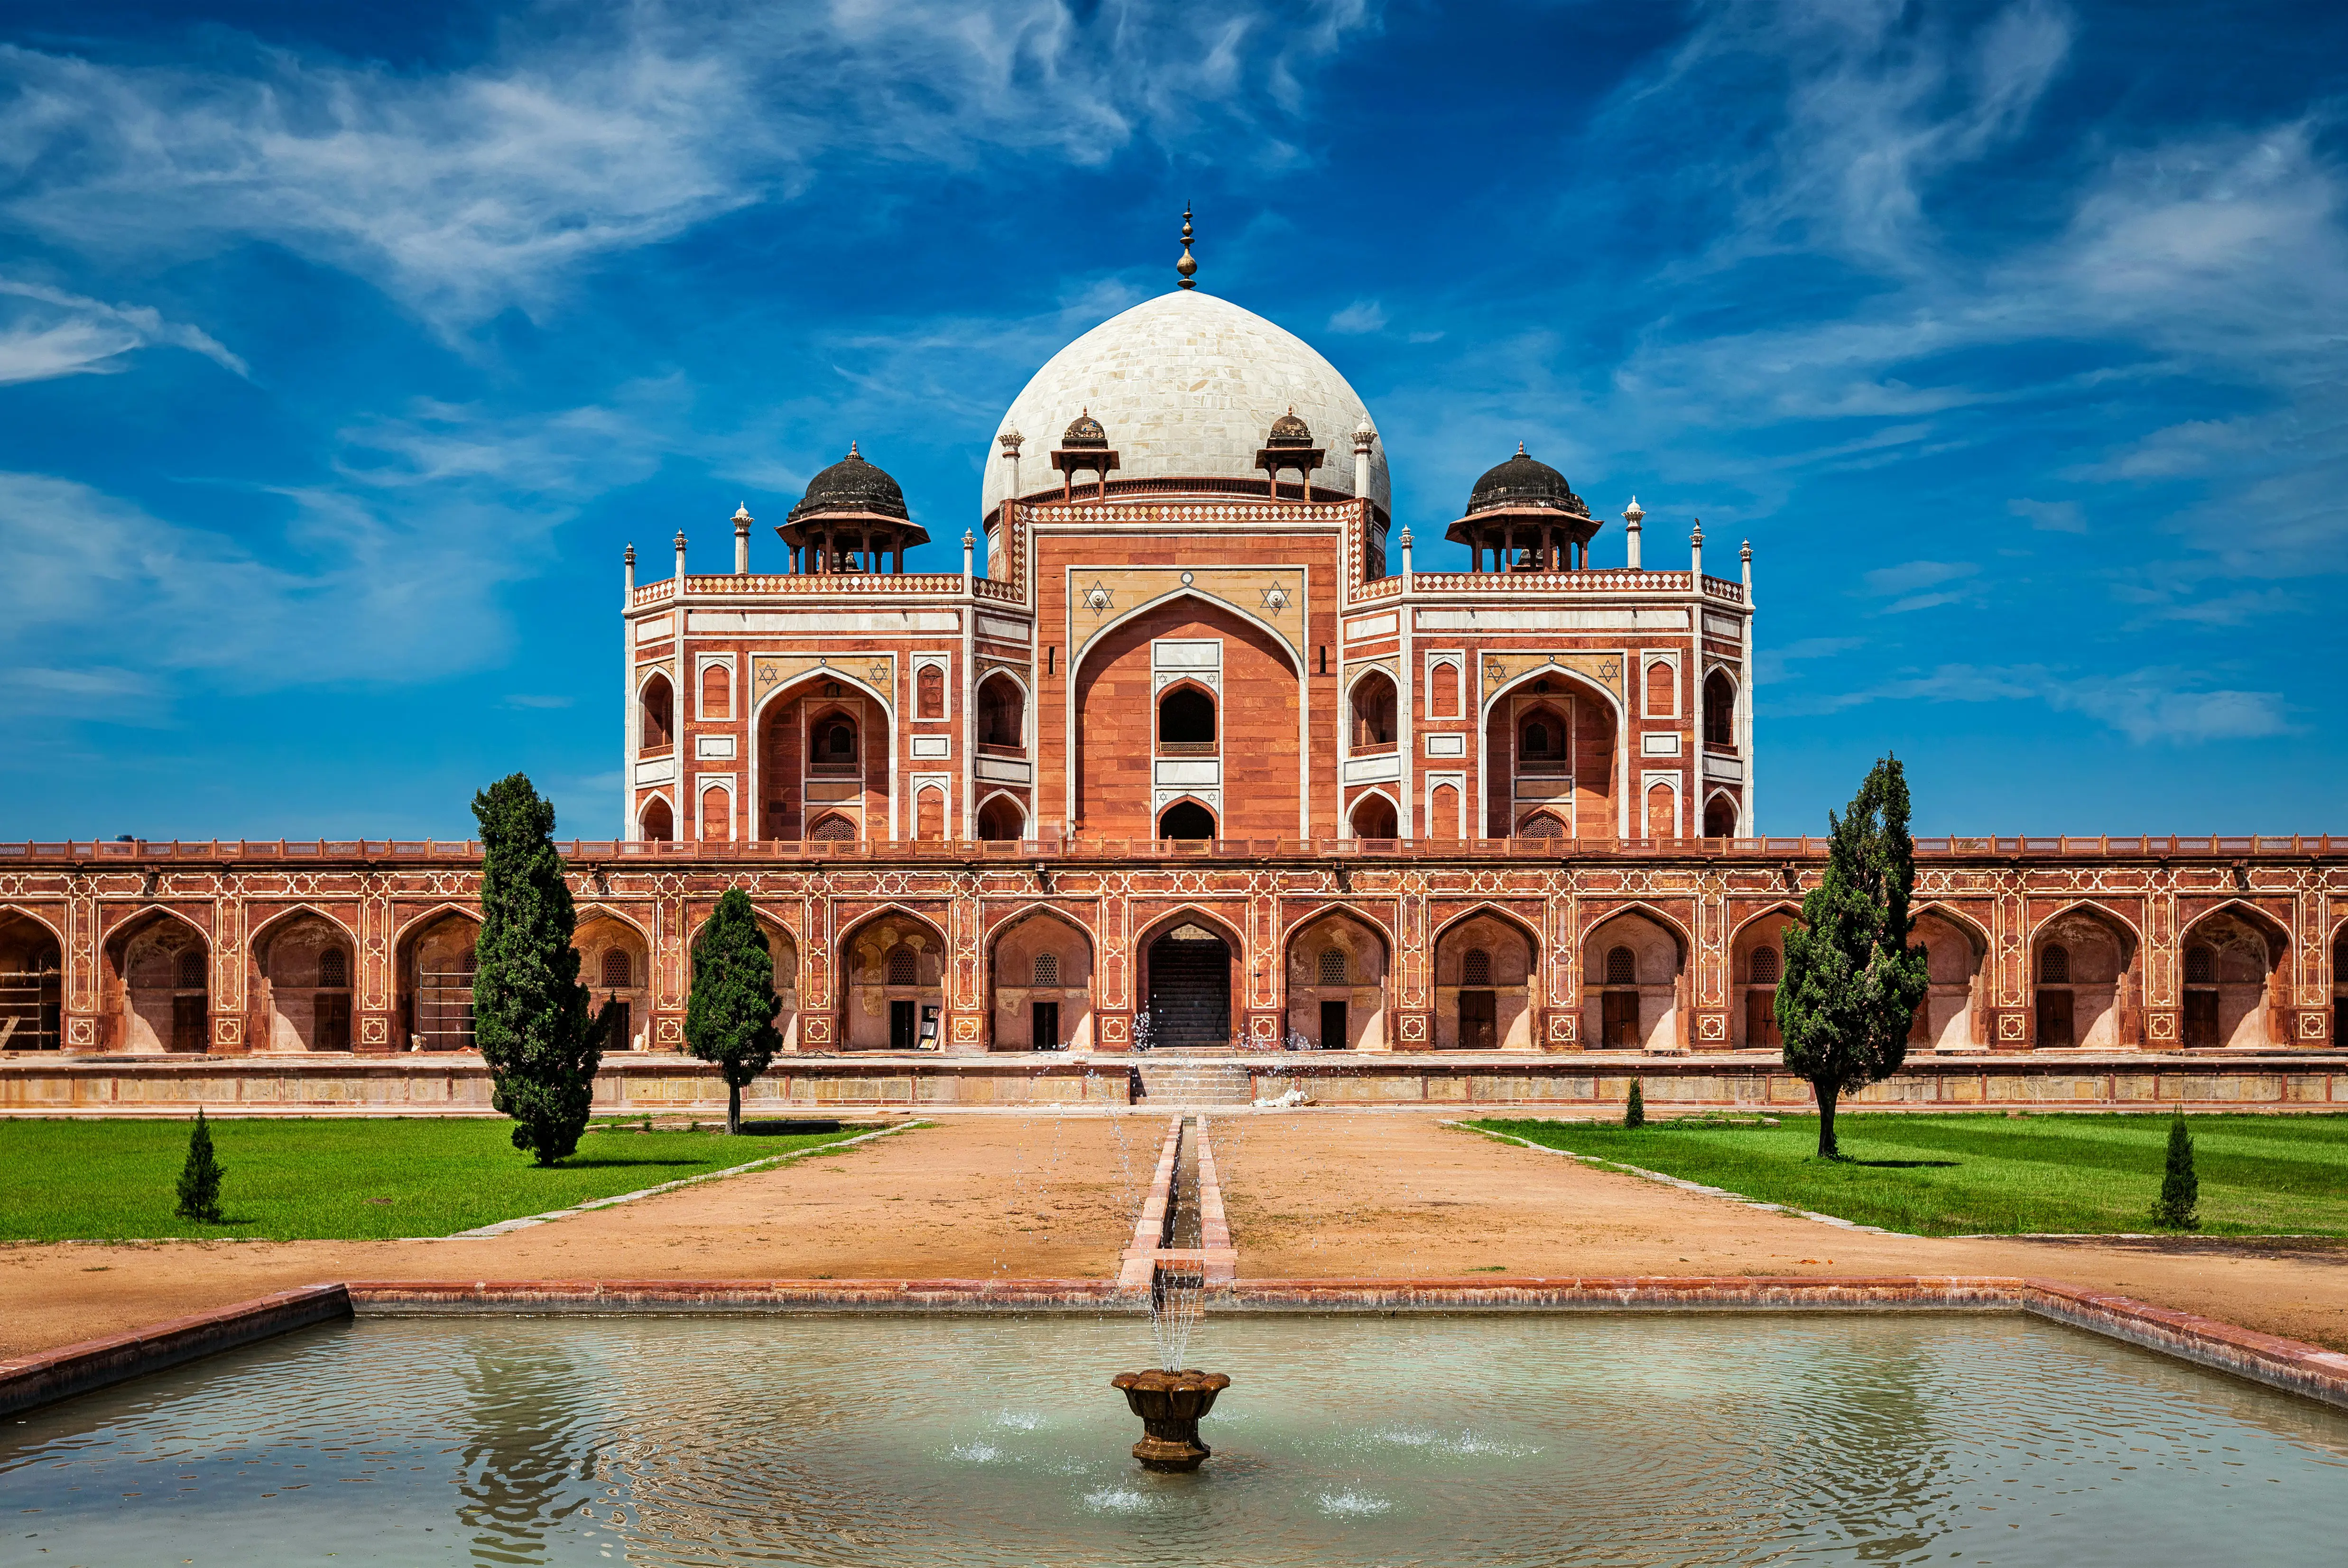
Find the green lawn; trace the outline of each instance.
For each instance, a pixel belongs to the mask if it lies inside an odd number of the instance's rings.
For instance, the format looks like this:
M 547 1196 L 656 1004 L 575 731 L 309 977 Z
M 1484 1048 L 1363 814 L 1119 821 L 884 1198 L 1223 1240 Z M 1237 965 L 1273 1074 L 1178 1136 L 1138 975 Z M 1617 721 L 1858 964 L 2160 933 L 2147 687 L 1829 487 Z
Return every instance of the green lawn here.
M 2146 1232 L 2162 1179 L 2169 1118 L 2163 1115 L 1856 1115 L 1845 1110 L 1836 1123 L 1846 1161 L 1818 1161 L 1816 1117 L 1786 1117 L 1779 1127 L 1654 1125 L 1632 1131 L 1615 1125 L 1492 1119 L 1470 1124 L 1551 1147 L 1641 1167 L 1763 1200 L 1915 1234 Z M 2203 1231 L 2219 1234 L 2286 1233 L 2348 1236 L 2348 1116 L 2191 1116 Z
M 837 1133 L 727 1137 L 720 1133 L 591 1130 L 572 1159 L 542 1170 L 510 1144 L 510 1123 L 505 1119 L 348 1119 L 211 1120 L 216 1157 L 225 1168 L 221 1225 L 199 1224 L 177 1218 L 175 1180 L 185 1160 L 190 1120 L 0 1119 L 0 1241 L 108 1240 L 195 1236 L 291 1239 L 368 1239 L 442 1235 L 660 1184 L 851 1137 L 865 1130 L 850 1126 Z

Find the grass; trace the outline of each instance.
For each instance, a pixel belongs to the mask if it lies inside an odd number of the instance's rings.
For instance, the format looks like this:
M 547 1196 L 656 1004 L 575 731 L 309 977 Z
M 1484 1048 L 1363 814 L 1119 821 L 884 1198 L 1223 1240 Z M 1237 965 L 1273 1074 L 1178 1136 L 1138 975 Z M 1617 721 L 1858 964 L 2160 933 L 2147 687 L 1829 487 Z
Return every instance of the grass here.
M 1644 1128 L 1495 1119 L 1468 1124 L 1550 1147 L 1630 1164 L 1759 1199 L 1905 1233 L 1929 1234 L 2147 1232 L 2162 1180 L 2169 1118 L 2165 1115 L 1865 1115 L 1844 1111 L 1837 1119 L 1843 1161 L 1817 1160 L 1817 1118 L 1787 1116 L 1776 1127 L 1652 1123 Z M 2348 1235 L 2348 1116 L 2191 1116 L 2203 1233 Z
M 168 1238 L 373 1239 L 442 1235 L 638 1190 L 853 1137 L 864 1128 L 825 1133 L 728 1137 L 720 1132 L 631 1130 L 606 1122 L 591 1129 L 572 1158 L 543 1170 L 510 1144 L 510 1123 L 503 1119 L 215 1119 L 210 1123 L 216 1156 L 225 1168 L 221 1224 L 202 1224 L 177 1218 L 175 1181 L 185 1159 L 191 1120 L 0 1119 L 0 1241 L 40 1241 Z

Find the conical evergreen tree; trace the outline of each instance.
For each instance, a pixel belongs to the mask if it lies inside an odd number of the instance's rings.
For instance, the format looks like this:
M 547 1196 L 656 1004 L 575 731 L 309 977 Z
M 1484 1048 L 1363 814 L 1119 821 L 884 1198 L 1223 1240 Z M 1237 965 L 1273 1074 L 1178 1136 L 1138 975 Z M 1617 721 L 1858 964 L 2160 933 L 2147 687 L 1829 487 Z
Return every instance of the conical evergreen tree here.
M 545 1166 L 573 1153 L 590 1114 L 593 1079 L 616 1007 L 589 1021 L 590 992 L 578 982 L 579 955 L 572 944 L 576 915 L 560 857 L 553 846 L 554 810 L 519 772 L 493 784 L 472 802 L 483 843 L 482 926 L 478 939 L 474 998 L 476 1043 L 493 1075 L 495 1109 L 514 1119 L 512 1143 Z
M 187 1158 L 177 1183 L 177 1214 L 183 1218 L 209 1223 L 219 1223 L 223 1220 L 219 1200 L 224 1168 L 217 1162 L 205 1116 L 201 1107 L 191 1135 Z
M 727 1132 L 739 1133 L 741 1090 L 766 1071 L 782 1042 L 772 1023 L 781 1007 L 773 985 L 773 954 L 746 892 L 733 887 L 723 893 L 716 911 L 696 938 L 692 950 L 693 975 L 685 1028 L 689 1053 L 718 1066 L 729 1089 Z
M 2155 1207 L 2155 1222 L 2167 1229 L 2198 1230 L 2198 1177 L 2195 1171 L 2193 1143 L 2180 1106 L 2173 1117 L 2168 1141 L 2166 1169 L 2159 1198 Z
M 1622 1125 L 1627 1129 L 1639 1129 L 1645 1125 L 1645 1115 L 1641 1080 L 1634 1078 L 1629 1092 Z
M 1803 924 L 1785 931 L 1783 975 L 1775 996 L 1786 1066 L 1811 1082 L 1820 1110 L 1818 1156 L 1839 1158 L 1834 1118 L 1839 1094 L 1888 1077 L 1902 1066 L 1913 1013 L 1930 988 L 1925 954 L 1907 945 L 1913 926 L 1908 907 L 1914 879 L 1909 796 L 1900 764 L 1888 756 L 1873 767 L 1843 819 L 1830 818 L 1828 857 L 1821 882 L 1803 901 Z

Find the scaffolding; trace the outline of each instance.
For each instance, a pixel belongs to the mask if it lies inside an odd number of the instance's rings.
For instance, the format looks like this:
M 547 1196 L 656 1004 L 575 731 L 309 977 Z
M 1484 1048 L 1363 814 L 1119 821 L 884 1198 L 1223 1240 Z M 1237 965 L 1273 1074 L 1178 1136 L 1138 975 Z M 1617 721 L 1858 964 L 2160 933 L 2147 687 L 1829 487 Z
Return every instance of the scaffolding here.
M 473 989 L 476 974 L 472 967 L 458 969 L 419 971 L 416 994 L 414 1031 L 423 1050 L 444 1051 L 476 1049 Z
M 61 1048 L 61 972 L 52 968 L 34 971 L 0 971 L 0 1051 L 56 1050 Z

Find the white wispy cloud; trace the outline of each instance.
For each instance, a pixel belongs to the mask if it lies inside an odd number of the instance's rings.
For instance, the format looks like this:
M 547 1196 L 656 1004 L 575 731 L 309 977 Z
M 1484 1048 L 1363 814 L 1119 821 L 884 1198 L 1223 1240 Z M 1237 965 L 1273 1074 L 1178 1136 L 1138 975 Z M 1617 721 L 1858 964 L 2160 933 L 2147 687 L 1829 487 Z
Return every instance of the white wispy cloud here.
M 1303 108 L 1308 80 L 1350 35 L 1375 24 L 1361 0 L 1323 0 L 1296 13 L 1226 0 L 1175 7 L 1075 6 L 1050 0 L 918 0 L 819 5 L 642 4 L 620 8 L 557 3 L 510 26 L 505 45 L 488 59 L 444 73 L 418 73 L 259 47 L 218 49 L 204 67 L 118 65 L 19 46 L 0 47 L 0 79 L 16 89 L 0 110 L 0 169 L 12 177 L 6 215 L 51 241 L 92 253 L 193 253 L 234 238 L 260 238 L 371 279 L 446 329 L 460 330 L 510 306 L 543 310 L 576 269 L 609 253 L 664 241 L 736 208 L 792 196 L 838 157 L 969 169 L 992 152 L 1045 152 L 1076 165 L 1097 165 L 1141 138 L 1181 138 L 1212 123 L 1263 124 Z
M 201 328 L 168 320 L 150 307 L 112 304 L 36 283 L 0 277 L 0 384 L 36 381 L 74 374 L 113 372 L 123 368 L 123 357 L 147 346 L 162 345 L 197 352 L 242 377 L 249 375 L 245 362 Z
M 1382 304 L 1377 300 L 1357 299 L 1332 315 L 1328 322 L 1329 330 L 1342 334 L 1367 334 L 1380 332 L 1387 324 L 1387 316 Z
M 1788 702 L 1776 710 L 1790 714 L 1834 713 L 1881 703 L 1972 703 L 2032 701 L 2095 719 L 2137 744 L 2196 745 L 2216 740 L 2253 738 L 2286 733 L 2292 727 L 2284 698 L 2277 692 L 2202 687 L 2193 673 L 2170 667 L 2150 667 L 2108 676 L 2080 676 L 2036 665 L 1993 666 L 1945 663 L 1928 671 L 1907 673 L 1860 689 Z

